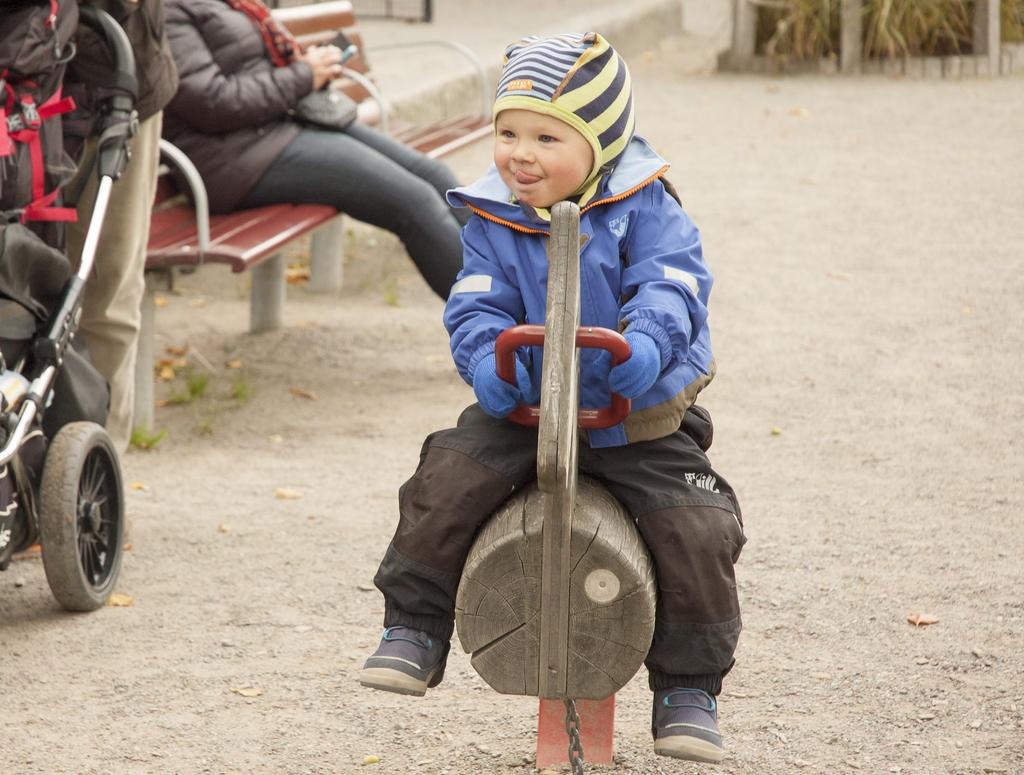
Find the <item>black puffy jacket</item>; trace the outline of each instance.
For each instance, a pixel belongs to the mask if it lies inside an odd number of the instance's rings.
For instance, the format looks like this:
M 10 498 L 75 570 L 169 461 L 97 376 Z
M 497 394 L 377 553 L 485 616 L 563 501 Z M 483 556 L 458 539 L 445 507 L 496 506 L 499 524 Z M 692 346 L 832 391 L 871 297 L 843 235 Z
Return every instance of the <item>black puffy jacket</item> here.
M 245 14 L 236 11 L 222 0 L 167 0 L 167 35 L 180 77 L 179 90 L 165 111 L 163 136 L 182 149 L 196 164 L 208 189 L 211 208 L 214 212 L 232 211 L 301 129 L 288 113 L 313 88 L 313 75 L 308 65 L 299 61 L 278 69 L 271 61 L 256 26 Z
M 124 29 L 132 46 L 136 61 L 136 75 L 138 82 L 138 98 L 136 106 L 140 119 L 144 120 L 161 110 L 171 99 L 177 89 L 177 73 L 164 33 L 164 10 L 162 0 L 80 0 L 80 5 L 90 5 L 108 12 Z M 75 96 L 87 109 L 93 102 L 93 90 L 113 70 L 109 53 L 94 31 L 82 25 L 76 35 L 77 52 L 68 69 L 64 83 L 84 86 L 87 91 L 86 97 Z

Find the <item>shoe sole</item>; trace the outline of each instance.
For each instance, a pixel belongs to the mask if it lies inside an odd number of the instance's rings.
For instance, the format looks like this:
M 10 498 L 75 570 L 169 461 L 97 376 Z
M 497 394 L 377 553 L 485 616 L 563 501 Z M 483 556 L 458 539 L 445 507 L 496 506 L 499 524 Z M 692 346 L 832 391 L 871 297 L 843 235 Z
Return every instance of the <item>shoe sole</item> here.
M 400 672 L 386 668 L 364 668 L 359 675 L 359 683 L 366 687 L 399 694 L 413 696 L 424 696 L 430 680 L 433 676 L 433 673 L 424 681 Z
M 654 741 L 654 749 L 656 754 L 669 757 L 693 761 L 716 764 L 721 762 L 724 756 L 724 750 L 709 742 L 696 738 L 679 735 L 674 735 Z

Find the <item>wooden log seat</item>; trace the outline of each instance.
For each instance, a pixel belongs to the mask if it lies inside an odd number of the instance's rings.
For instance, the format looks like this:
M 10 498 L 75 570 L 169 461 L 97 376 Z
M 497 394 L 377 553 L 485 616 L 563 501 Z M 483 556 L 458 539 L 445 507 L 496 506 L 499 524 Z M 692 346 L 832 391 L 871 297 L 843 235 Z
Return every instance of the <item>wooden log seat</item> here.
M 644 661 L 653 636 L 657 585 L 652 561 L 632 517 L 597 481 L 580 476 L 572 524 L 569 639 L 566 695 L 578 699 L 600 699 L 610 696 L 629 681 Z M 472 546 L 457 595 L 456 624 L 460 640 L 478 674 L 499 693 L 537 696 L 538 690 L 543 506 L 540 492 L 534 484 L 510 499 L 485 525 Z

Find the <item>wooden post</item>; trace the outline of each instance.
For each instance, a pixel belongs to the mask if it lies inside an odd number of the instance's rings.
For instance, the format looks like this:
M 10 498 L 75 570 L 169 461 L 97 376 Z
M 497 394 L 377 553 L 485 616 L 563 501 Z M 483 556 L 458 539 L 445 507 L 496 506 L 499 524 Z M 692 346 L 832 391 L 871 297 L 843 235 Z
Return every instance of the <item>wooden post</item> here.
M 309 291 L 316 293 L 335 293 L 341 290 L 343 279 L 343 265 L 345 240 L 344 227 L 344 216 L 339 214 L 313 234 L 311 242 L 310 261 L 310 274 Z
M 468 555 L 456 599 L 456 624 L 460 641 L 479 675 L 498 692 L 541 696 L 537 749 L 537 766 L 568 761 L 563 697 L 576 699 L 585 758 L 590 763 L 611 764 L 614 717 L 614 693 L 633 677 L 651 647 L 656 606 L 656 581 L 652 561 L 633 519 L 607 489 L 592 479 L 577 476 L 579 363 L 576 339 L 579 322 L 579 208 L 564 201 L 552 208 L 540 416 L 537 462 L 538 482 L 509 498 L 481 528 Z
M 863 0 L 842 0 L 840 40 L 840 71 L 845 74 L 856 74 L 860 73 L 863 48 Z
M 282 325 L 285 296 L 285 268 L 282 254 L 275 254 L 252 268 L 251 272 L 252 280 L 250 303 L 250 332 L 255 333 L 276 329 Z
M 545 331 L 545 352 L 542 377 L 541 412 L 542 421 L 538 431 L 537 483 L 541 491 L 544 515 L 541 583 L 539 696 L 543 698 L 565 697 L 567 683 L 571 523 L 577 483 L 577 464 L 578 352 L 575 345 L 576 330 L 579 323 L 579 209 L 574 203 L 560 202 L 552 208 L 548 252 L 549 268 Z
M 752 67 L 756 44 L 757 6 L 747 0 L 735 0 L 733 19 L 733 25 L 732 46 L 728 56 L 729 67 L 735 70 L 749 71 Z
M 1000 13 L 1000 5 L 999 0 L 975 0 L 973 24 L 973 46 L 975 55 L 983 54 L 988 56 L 989 75 L 993 76 L 999 73 L 1001 46 Z

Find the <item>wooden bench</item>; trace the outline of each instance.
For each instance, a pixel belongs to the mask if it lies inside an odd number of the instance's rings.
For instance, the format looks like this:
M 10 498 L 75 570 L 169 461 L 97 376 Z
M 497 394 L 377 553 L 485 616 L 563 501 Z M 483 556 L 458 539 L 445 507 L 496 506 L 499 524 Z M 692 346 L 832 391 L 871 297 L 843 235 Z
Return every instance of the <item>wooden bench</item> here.
M 281 204 L 210 216 L 205 188 L 197 170 L 181 151 L 162 141 L 162 165 L 151 223 L 146 262 L 147 290 L 143 305 L 136 373 L 135 428 L 153 429 L 155 341 L 155 291 L 161 284 L 170 285 L 175 270 L 188 270 L 207 264 L 224 264 L 237 274 L 251 269 L 250 331 L 257 332 L 278 328 L 282 322 L 286 283 L 282 249 L 291 242 L 312 232 L 310 289 L 317 292 L 335 292 L 341 288 L 344 233 L 341 215 L 330 206 Z M 338 0 L 274 10 L 275 17 L 287 26 L 303 46 L 329 42 L 340 29 L 358 46 L 359 52 L 346 63 L 341 88 L 359 104 L 359 121 L 380 128 L 408 146 L 437 159 L 490 133 L 490 117 L 487 111 L 489 88 L 483 68 L 468 49 L 446 41 L 422 41 L 410 45 L 441 45 L 456 49 L 470 60 L 480 80 L 481 110 L 427 125 L 400 124 L 389 120 L 387 103 L 370 72 L 367 49 L 350 1 Z

